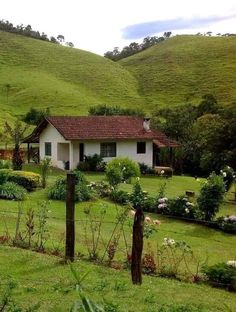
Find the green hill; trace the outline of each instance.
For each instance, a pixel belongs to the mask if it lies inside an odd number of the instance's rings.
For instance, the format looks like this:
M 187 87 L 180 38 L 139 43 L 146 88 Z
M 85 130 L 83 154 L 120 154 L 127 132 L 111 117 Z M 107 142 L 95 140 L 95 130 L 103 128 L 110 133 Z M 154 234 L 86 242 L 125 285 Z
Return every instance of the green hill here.
M 89 105 L 104 104 L 109 104 L 120 105 L 124 107 L 135 107 L 143 104 L 142 98 L 138 95 L 137 88 L 137 81 L 129 72 L 120 65 L 95 54 L 77 49 L 70 48 L 5 32 L 0 31 L 0 122 L 8 118 L 21 115 L 28 111 L 31 107 L 45 108 L 49 106 L 53 114 L 87 114 Z
M 186 103 L 187 102 L 198 103 L 202 95 L 210 93 L 216 96 L 219 102 L 223 104 L 230 103 L 236 100 L 236 37 L 208 37 L 184 35 L 186 36 L 176 36 L 146 50 L 130 57 L 124 59 L 119 62 L 137 78 L 139 85 L 139 93 L 145 100 L 149 107 L 159 105 L 163 106 Z
M 147 111 L 158 105 L 173 105 L 189 102 L 198 103 L 202 95 L 209 93 L 214 94 L 220 103 L 228 103 L 236 100 L 236 52 L 236 37 L 228 37 L 176 36 L 151 48 L 116 63 L 95 54 L 77 49 L 70 48 L 10 33 L 0 31 L 0 126 L 5 119 L 10 120 L 27 112 L 31 107 L 42 108 L 50 107 L 52 113 L 57 115 L 64 114 L 87 114 L 89 106 L 99 104 L 117 105 L 133 108 L 140 107 Z

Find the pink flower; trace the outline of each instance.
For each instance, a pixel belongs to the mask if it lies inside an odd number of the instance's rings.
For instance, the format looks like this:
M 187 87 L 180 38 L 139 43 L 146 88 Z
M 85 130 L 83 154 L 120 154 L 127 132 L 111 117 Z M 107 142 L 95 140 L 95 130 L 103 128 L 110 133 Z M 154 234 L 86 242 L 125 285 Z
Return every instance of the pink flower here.
M 153 220 L 153 224 L 158 225 L 162 224 L 161 223 L 161 221 L 156 219 L 157 220 Z

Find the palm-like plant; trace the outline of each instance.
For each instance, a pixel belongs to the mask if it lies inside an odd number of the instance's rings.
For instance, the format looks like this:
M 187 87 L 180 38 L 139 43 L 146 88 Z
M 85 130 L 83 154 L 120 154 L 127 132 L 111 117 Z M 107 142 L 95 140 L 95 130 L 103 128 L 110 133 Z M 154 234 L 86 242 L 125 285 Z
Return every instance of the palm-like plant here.
M 8 122 L 5 122 L 5 131 L 8 136 L 9 136 L 14 143 L 14 148 L 12 158 L 12 164 L 13 170 L 21 170 L 22 168 L 23 160 L 21 156 L 20 150 L 20 146 L 24 137 L 24 134 L 26 130 L 28 127 L 28 125 L 24 125 L 18 120 L 16 120 L 13 126 L 9 125 Z

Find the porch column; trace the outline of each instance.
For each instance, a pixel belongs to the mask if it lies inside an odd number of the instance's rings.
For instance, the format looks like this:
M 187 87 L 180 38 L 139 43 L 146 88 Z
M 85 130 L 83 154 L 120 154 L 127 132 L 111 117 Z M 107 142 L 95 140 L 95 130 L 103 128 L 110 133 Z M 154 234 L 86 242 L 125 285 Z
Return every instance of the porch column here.
M 74 160 L 73 153 L 74 147 L 73 149 L 73 144 L 71 141 L 69 144 L 69 170 L 75 169 L 74 168 Z

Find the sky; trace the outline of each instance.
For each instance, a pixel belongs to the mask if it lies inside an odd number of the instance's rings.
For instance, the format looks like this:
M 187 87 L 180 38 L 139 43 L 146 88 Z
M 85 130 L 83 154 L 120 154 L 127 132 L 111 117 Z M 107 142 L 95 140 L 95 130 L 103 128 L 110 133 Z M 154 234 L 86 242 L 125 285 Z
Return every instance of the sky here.
M 195 34 L 199 32 L 203 33 L 210 31 L 214 33 L 236 33 L 236 0 L 170 0 L 166 1 L 160 0 L 62 0 L 0 0 L 0 19 L 8 20 L 14 24 L 31 25 L 34 30 L 38 30 L 45 33 L 49 36 L 55 36 L 62 34 L 66 40 L 74 43 L 75 47 L 102 55 L 107 51 L 113 50 L 114 47 L 123 47 L 135 41 L 140 43 L 144 37 L 151 36 L 160 36 L 166 31 L 171 31 L 173 35 L 180 34 Z

